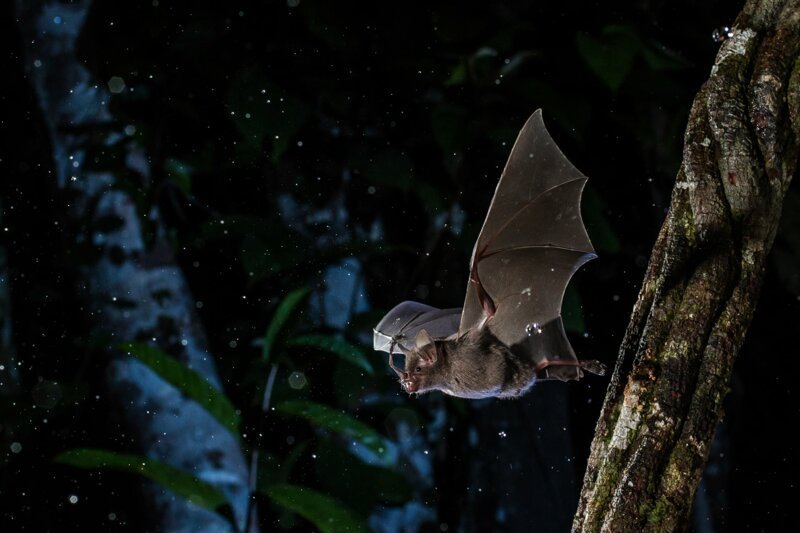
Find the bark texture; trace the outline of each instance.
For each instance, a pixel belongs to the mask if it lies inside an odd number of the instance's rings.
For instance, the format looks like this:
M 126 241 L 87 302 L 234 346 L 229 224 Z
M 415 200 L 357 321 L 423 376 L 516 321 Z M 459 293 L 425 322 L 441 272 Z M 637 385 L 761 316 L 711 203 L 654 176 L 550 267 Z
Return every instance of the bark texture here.
M 709 78 L 695 98 L 686 130 L 684 153 L 667 216 L 653 250 L 649 266 L 624 339 L 595 434 L 578 509 L 573 525 L 573 531 L 674 531 L 687 527 L 692 498 L 700 479 L 721 413 L 735 357 L 741 346 L 756 305 L 767 257 L 778 226 L 784 196 L 796 168 L 800 130 L 800 0 L 749 0 L 735 21 L 731 35 L 721 46 Z
M 94 80 L 76 52 L 77 44 L 92 1 L 62 2 L 18 1 L 19 21 L 25 41 L 26 73 L 35 91 L 50 134 L 57 178 L 71 227 L 62 229 L 71 243 L 70 257 L 77 269 L 78 291 L 85 306 L 77 311 L 87 315 L 95 339 L 107 342 L 106 349 L 113 358 L 107 373 L 108 407 L 121 426 L 110 430 L 118 435 L 120 449 L 131 448 L 184 470 L 220 488 L 227 495 L 239 526 L 243 530 L 248 497 L 247 472 L 237 440 L 202 408 L 162 380 L 147 367 L 113 349 L 117 343 L 134 340 L 152 342 L 184 361 L 216 386 L 221 386 L 184 277 L 177 265 L 156 210 L 144 214 L 156 242 L 146 245 L 140 212 L 124 185 L 139 179 L 146 188 L 150 170 L 147 158 L 131 139 L 122 134 L 107 107 L 111 96 L 105 80 Z M 152 483 L 145 484 L 146 499 L 154 509 L 156 531 L 230 531 L 232 526 L 217 514 L 202 509 Z M 104 170 L 98 161 L 117 158 L 112 167 L 125 171 Z

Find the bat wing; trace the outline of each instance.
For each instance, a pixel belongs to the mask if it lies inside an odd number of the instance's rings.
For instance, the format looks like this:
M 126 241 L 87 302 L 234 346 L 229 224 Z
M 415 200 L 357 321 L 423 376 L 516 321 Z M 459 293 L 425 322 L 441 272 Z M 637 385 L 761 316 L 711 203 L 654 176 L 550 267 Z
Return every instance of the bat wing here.
M 545 360 L 577 360 L 564 332 L 561 320 L 561 306 L 566 285 L 579 267 L 596 256 L 581 218 L 580 201 L 583 188 L 587 180 L 563 155 L 544 127 L 541 110 L 537 110 L 528 120 L 519 134 L 499 182 L 471 259 L 471 275 L 459 328 L 459 334 L 486 325 L 497 338 L 513 349 L 522 350 L 539 363 Z M 572 379 L 580 376 L 579 367 L 549 366 L 547 378 Z M 494 316 L 486 321 L 493 308 Z
M 403 349 L 410 352 L 415 346 L 416 335 L 420 330 L 425 329 L 434 341 L 447 338 L 457 333 L 462 312 L 461 308 L 445 309 L 440 309 L 416 302 L 406 301 L 399 304 L 387 313 L 374 329 L 373 341 L 375 350 L 401 354 Z

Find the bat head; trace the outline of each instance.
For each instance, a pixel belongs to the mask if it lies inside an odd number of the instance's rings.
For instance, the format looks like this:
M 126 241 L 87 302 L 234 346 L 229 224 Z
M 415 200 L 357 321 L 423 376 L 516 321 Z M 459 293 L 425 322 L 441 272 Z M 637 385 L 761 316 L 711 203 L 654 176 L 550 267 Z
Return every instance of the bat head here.
M 436 344 L 425 330 L 420 330 L 416 338 L 416 347 L 412 350 L 405 353 L 405 371 L 401 373 L 401 384 L 406 392 L 410 394 L 425 392 L 432 389 L 431 372 L 438 358 L 438 354 Z

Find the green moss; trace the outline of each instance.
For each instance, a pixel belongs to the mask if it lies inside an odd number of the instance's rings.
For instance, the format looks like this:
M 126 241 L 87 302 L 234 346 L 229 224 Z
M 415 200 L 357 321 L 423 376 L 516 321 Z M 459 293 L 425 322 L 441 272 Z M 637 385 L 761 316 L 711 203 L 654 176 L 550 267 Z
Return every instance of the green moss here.
M 621 399 L 615 403 L 610 414 L 608 418 L 607 426 L 606 426 L 609 430 L 606 435 L 606 446 L 609 445 L 613 435 L 613 428 L 615 427 L 618 420 L 621 412 L 622 403 Z
M 596 482 L 596 487 L 593 500 L 594 500 L 592 507 L 600 512 L 595 514 L 602 516 L 606 514 L 609 503 L 618 484 L 620 473 L 620 466 L 615 462 L 607 468 L 608 475 L 605 478 L 599 477 Z M 601 530 L 602 520 L 596 520 L 591 524 L 595 526 L 594 532 L 598 532 Z
M 681 209 L 678 215 L 680 217 L 678 222 L 689 245 L 693 247 L 696 242 L 696 228 L 692 214 L 690 209 Z
M 663 523 L 665 519 L 671 511 L 672 507 L 664 496 L 658 498 L 649 510 L 647 510 L 647 523 L 651 526 L 657 526 Z

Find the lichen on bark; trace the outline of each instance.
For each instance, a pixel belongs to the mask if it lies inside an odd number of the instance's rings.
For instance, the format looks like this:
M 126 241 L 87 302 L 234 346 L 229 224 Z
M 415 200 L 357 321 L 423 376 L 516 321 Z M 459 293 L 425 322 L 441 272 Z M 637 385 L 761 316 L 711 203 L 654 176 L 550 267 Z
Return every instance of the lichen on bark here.
M 654 248 L 649 266 L 623 342 L 596 430 L 573 531 L 670 531 L 686 528 L 692 499 L 703 470 L 728 387 L 735 356 L 741 346 L 756 303 L 769 250 L 774 239 L 785 193 L 797 166 L 800 123 L 800 0 L 749 0 L 732 26 L 732 36 L 722 44 L 709 78 L 696 95 L 688 121 L 682 165 L 678 173 L 669 211 Z

